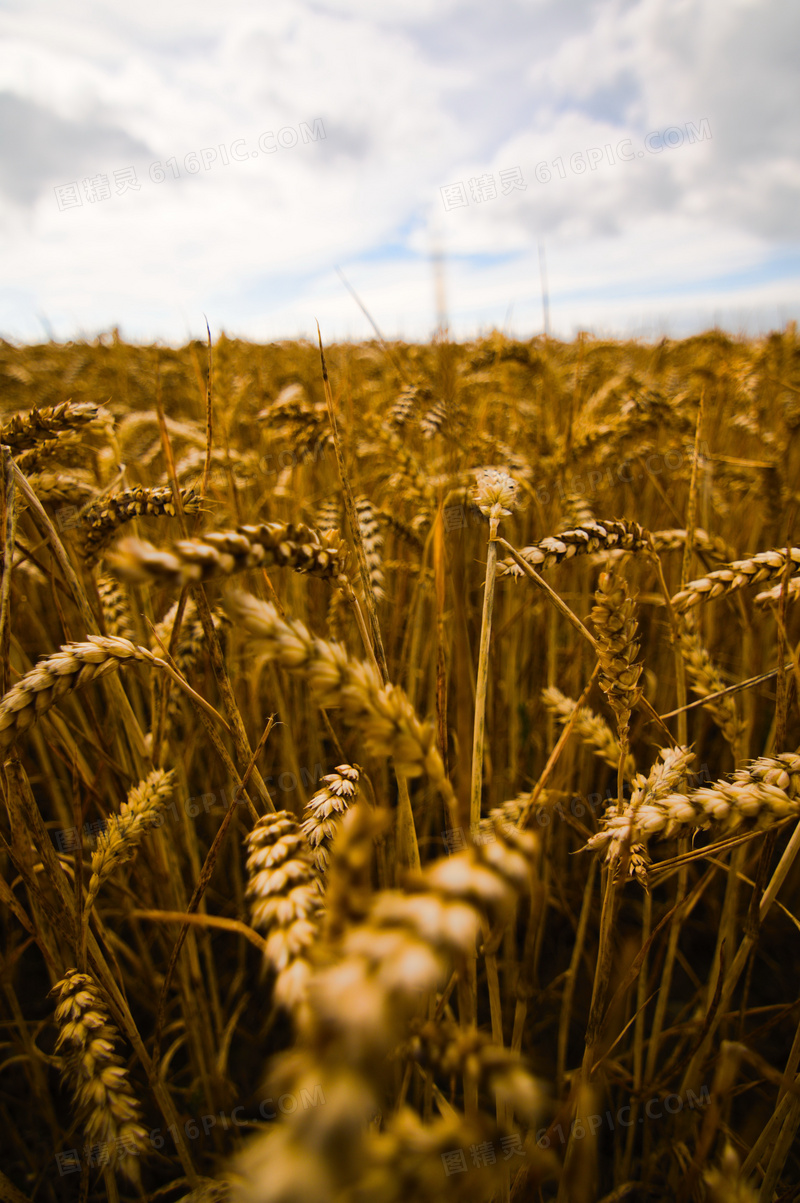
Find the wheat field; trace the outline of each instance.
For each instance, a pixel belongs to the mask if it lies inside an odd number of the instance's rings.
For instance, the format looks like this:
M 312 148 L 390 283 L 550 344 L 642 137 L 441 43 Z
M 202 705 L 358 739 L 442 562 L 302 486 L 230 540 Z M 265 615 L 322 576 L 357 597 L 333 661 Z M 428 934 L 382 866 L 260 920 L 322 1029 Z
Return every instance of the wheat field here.
M 765 1203 L 800 1198 L 800 622 L 800 547 L 794 546 L 800 487 L 800 342 L 794 325 L 756 341 L 712 331 L 683 341 L 511 340 L 498 333 L 464 345 L 437 336 L 429 345 L 193 342 L 182 348 L 127 345 L 114 334 L 85 343 L 0 346 L 3 556 L 0 595 L 2 1003 L 0 1199 L 15 1203 L 110 1199 L 242 1203 L 394 1203 L 660 1200 Z

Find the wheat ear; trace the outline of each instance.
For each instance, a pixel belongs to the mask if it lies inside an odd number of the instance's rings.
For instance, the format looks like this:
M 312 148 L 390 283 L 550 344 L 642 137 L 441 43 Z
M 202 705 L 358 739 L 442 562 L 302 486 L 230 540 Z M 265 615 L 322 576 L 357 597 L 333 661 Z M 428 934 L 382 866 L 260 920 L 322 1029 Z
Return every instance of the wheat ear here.
M 70 505 L 83 506 L 97 496 L 97 490 L 89 473 L 78 468 L 69 472 L 61 471 L 45 471 L 35 472 L 28 477 L 28 482 L 41 502 L 52 505 Z
M 209 703 L 193 691 L 169 665 L 150 651 L 124 638 L 90 635 L 86 641 L 63 645 L 60 651 L 41 659 L 0 701 L 0 750 L 10 746 L 62 697 L 95 680 L 113 673 L 133 661 L 148 662 L 166 673 L 218 722 L 220 717 Z
M 141 486 L 114 494 L 88 507 L 80 517 L 85 528 L 84 541 L 84 553 L 88 563 L 94 563 L 120 526 L 138 516 L 175 516 L 175 506 L 171 487 L 149 488 Z M 192 489 L 182 489 L 181 496 L 184 512 L 188 514 L 199 513 L 202 498 Z
M 246 867 L 249 879 L 246 895 L 251 905 L 252 926 L 266 932 L 266 956 L 276 974 L 275 1001 L 288 1008 L 295 1008 L 302 1002 L 312 968 L 307 955 L 318 935 L 321 900 L 311 854 L 306 839 L 292 815 L 287 810 L 261 816 L 247 837 L 248 858 Z
M 371 502 L 367 497 L 360 497 L 354 501 L 370 580 L 376 600 L 381 601 L 386 599 L 383 565 L 383 537 L 378 520 Z
M 40 660 L 0 701 L 0 748 L 7 748 L 62 697 L 91 682 L 114 672 L 131 661 L 146 659 L 150 655 L 127 639 L 98 636 L 89 636 L 86 642 L 63 645 L 60 651 Z
M 573 728 L 576 735 L 596 753 L 610 767 L 618 769 L 621 751 L 620 744 L 604 718 L 594 713 L 589 707 L 581 706 Z M 545 704 L 556 716 L 563 725 L 569 721 L 577 705 L 574 699 L 567 697 L 555 686 L 549 686 L 542 691 L 542 697 Z M 624 761 L 623 773 L 626 779 L 630 780 L 637 773 L 633 756 L 628 752 Z
M 680 612 L 684 611 L 702 602 L 727 595 L 748 585 L 782 577 L 787 564 L 787 557 L 791 564 L 793 573 L 800 569 L 800 548 L 793 547 L 789 549 L 775 549 L 760 553 L 748 559 L 738 560 L 710 573 L 705 577 L 691 582 L 671 599 L 673 607 Z
M 680 647 L 692 689 L 701 697 L 718 694 L 724 690 L 725 686 L 709 654 L 695 631 L 684 628 L 680 633 Z M 739 761 L 739 750 L 746 726 L 739 717 L 736 700 L 730 694 L 710 700 L 706 706 L 732 750 L 735 762 Z
M 321 881 L 328 869 L 330 848 L 339 828 L 342 817 L 358 795 L 360 773 L 359 766 L 342 764 L 332 773 L 322 777 L 322 789 L 315 793 L 305 807 L 308 817 L 303 821 L 301 828 L 313 853 L 317 872 Z
M 611 573 L 603 573 L 600 578 L 591 615 L 596 632 L 598 657 L 601 664 L 600 685 L 617 717 L 618 729 L 621 745 L 625 740 L 625 734 L 631 713 L 641 693 L 638 682 L 643 666 L 635 660 L 639 652 L 634 601 L 627 594 L 624 580 Z
M 398 771 L 408 777 L 426 773 L 451 804 L 454 800 L 436 744 L 433 726 L 418 719 L 404 692 L 392 684 L 383 685 L 376 669 L 370 663 L 352 660 L 341 645 L 327 642 L 312 635 L 302 622 L 283 620 L 273 606 L 246 594 L 236 593 L 226 595 L 225 605 L 233 620 L 261 642 L 263 654 L 289 671 L 299 672 L 307 677 L 322 707 L 342 706 L 347 723 L 358 729 L 369 752 L 377 756 L 393 756 Z
M 52 991 L 58 999 L 54 1017 L 61 1030 L 55 1046 L 56 1052 L 63 1050 L 65 1079 L 72 1085 L 76 1107 L 83 1113 L 85 1133 L 90 1143 L 102 1143 L 113 1146 L 108 1151 L 111 1164 L 136 1183 L 139 1178 L 138 1154 L 146 1148 L 147 1130 L 140 1124 L 140 1108 L 132 1093 L 128 1076 L 121 1057 L 113 1050 L 118 1034 L 116 1027 L 111 1023 L 99 987 L 90 975 L 70 969 Z M 119 1149 L 123 1147 L 128 1155 L 119 1160 Z
M 23 451 L 34 446 L 38 443 L 66 431 L 83 428 L 104 416 L 104 411 L 96 405 L 85 403 L 76 404 L 68 401 L 56 406 L 40 408 L 35 407 L 27 413 L 15 415 L 11 420 L 0 428 L 0 443 L 10 447 L 14 452 Z
M 105 830 L 99 835 L 91 862 L 92 874 L 87 893 L 84 911 L 86 917 L 103 885 L 119 866 L 133 856 L 142 837 L 149 828 L 160 824 L 161 812 L 174 788 L 174 772 L 157 769 L 131 790 L 118 815 L 112 815 Z
M 376 895 L 360 920 L 337 929 L 335 958 L 328 953 L 310 979 L 298 1029 L 298 1046 L 280 1059 L 273 1075 L 273 1089 L 294 1092 L 323 1088 L 326 1106 L 286 1115 L 249 1144 L 236 1165 L 235 1199 L 242 1203 L 322 1203 L 331 1198 L 395 1199 L 398 1177 L 412 1165 L 418 1174 L 415 1198 L 430 1203 L 441 1196 L 441 1178 L 431 1174 L 448 1142 L 457 1144 L 498 1134 L 497 1128 L 484 1112 L 469 1119 L 445 1101 L 446 1119 L 424 1122 L 404 1106 L 384 1122 L 385 1135 L 371 1133 L 369 1123 L 384 1092 L 387 1060 L 399 1047 L 436 1060 L 437 1035 L 413 1023 L 421 1000 L 445 980 L 453 965 L 475 948 L 485 912 L 495 924 L 509 922 L 519 896 L 530 887 L 538 841 L 529 833 L 498 826 L 497 842 L 441 861 L 410 877 L 406 891 L 383 891 Z M 459 1036 L 449 1027 L 442 1038 L 444 1063 L 462 1068 L 530 1123 L 535 1123 L 543 1104 L 542 1091 L 520 1060 L 473 1031 Z M 334 861 L 353 844 L 371 854 L 370 814 L 358 803 L 346 813 L 333 855 Z M 363 870 L 362 856 L 355 863 Z
M 120 575 L 132 580 L 160 580 L 177 588 L 257 567 L 286 566 L 298 571 L 328 579 L 336 579 L 342 575 L 343 561 L 336 536 L 321 536 L 302 524 L 271 523 L 255 526 L 243 526 L 234 531 L 207 533 L 197 538 L 181 540 L 166 552 L 149 543 L 129 538 L 121 541 L 107 561 Z
M 105 630 L 109 636 L 131 640 L 135 637 L 129 600 L 126 591 L 116 579 L 107 574 L 103 574 L 96 580 Z
M 584 524 L 571 530 L 541 540 L 538 544 L 520 549 L 519 555 L 531 566 L 547 568 L 579 555 L 586 555 L 601 551 L 619 549 L 630 551 L 644 550 L 648 544 L 648 533 L 637 523 L 632 521 L 605 520 Z M 521 577 L 524 571 L 509 557 L 498 565 L 498 576 Z
M 708 787 L 701 787 L 687 794 L 673 792 L 691 757 L 687 748 L 660 752 L 668 771 L 655 778 L 656 766 L 647 780 L 636 778 L 634 795 L 621 811 L 618 806 L 609 807 L 603 816 L 601 830 L 587 842 L 586 848 L 605 849 L 606 859 L 615 860 L 625 837 L 644 844 L 651 838 L 672 838 L 698 830 L 709 830 L 716 836 L 729 835 L 742 827 L 763 828 L 800 813 L 800 754 L 790 753 L 756 759 L 748 768 L 736 770 L 731 781 L 719 781 Z

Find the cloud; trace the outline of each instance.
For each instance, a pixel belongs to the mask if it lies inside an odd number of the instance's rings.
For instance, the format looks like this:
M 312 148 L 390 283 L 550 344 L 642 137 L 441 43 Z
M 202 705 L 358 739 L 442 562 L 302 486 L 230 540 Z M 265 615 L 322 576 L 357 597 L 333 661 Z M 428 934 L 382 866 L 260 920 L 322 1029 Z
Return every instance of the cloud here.
M 81 124 L 63 119 L 48 109 L 6 91 L 0 94 L 0 126 L 5 130 L 4 153 L 0 159 L 0 190 L 17 204 L 28 208 L 45 189 L 68 175 L 77 178 L 91 171 L 99 159 L 113 160 L 119 163 L 148 157 L 148 147 L 122 129 L 91 122 Z
M 332 269 L 341 263 L 390 332 L 426 338 L 436 320 L 429 257 L 436 237 L 445 249 L 453 327 L 502 322 L 512 302 L 516 319 L 540 327 L 537 243 L 545 239 L 555 319 L 637 321 L 644 309 L 686 316 L 718 306 L 721 297 L 759 317 L 800 301 L 797 274 L 777 272 L 776 263 L 794 264 L 800 233 L 800 132 L 795 121 L 800 89 L 793 60 L 800 12 L 778 0 L 599 0 L 478 3 L 474 0 L 389 0 L 377 10 L 365 0 L 279 0 L 262 10 L 240 0 L 219 5 L 183 0 L 166 6 L 147 0 L 123 10 L 105 0 L 84 0 L 66 12 L 51 2 L 7 4 L 0 16 L 1 119 L 8 134 L 0 151 L 0 236 L 6 286 L 0 294 L 0 331 L 35 338 L 45 313 L 59 335 L 120 324 L 131 337 L 178 339 L 201 328 L 203 311 L 217 324 L 259 338 L 310 328 L 320 314 L 331 332 L 371 332 Z M 109 180 L 110 194 L 61 212 L 53 187 L 101 175 Z M 460 180 L 469 204 L 446 212 L 439 189 Z M 502 195 L 499 173 L 519 166 L 527 187 Z M 113 172 L 135 166 L 139 188 L 117 195 Z M 494 176 L 497 196 L 473 201 L 468 181 Z M 682 131 L 682 144 L 654 148 L 645 137 L 671 128 Z

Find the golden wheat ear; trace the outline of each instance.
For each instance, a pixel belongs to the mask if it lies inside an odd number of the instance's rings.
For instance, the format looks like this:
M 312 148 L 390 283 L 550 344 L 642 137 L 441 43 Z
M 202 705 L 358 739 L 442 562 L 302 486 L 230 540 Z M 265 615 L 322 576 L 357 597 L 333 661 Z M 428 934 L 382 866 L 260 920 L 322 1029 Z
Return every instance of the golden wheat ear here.
M 334 772 L 322 778 L 323 788 L 313 795 L 305 809 L 308 817 L 302 822 L 302 830 L 314 855 L 315 865 L 321 883 L 328 870 L 330 847 L 338 832 L 342 817 L 359 794 L 360 767 L 343 764 L 338 766 Z
M 303 1002 L 307 983 L 312 970 L 308 954 L 318 934 L 321 911 L 321 898 L 308 843 L 294 818 L 287 810 L 262 816 L 246 838 L 248 853 L 246 868 L 248 876 L 246 898 L 250 901 L 252 926 L 266 933 L 266 956 L 276 974 L 275 1000 L 291 1010 Z
M 98 838 L 91 862 L 92 873 L 86 898 L 84 913 L 87 917 L 96 897 L 103 885 L 112 875 L 119 866 L 134 856 L 141 838 L 148 830 L 162 821 L 161 813 L 173 790 L 175 778 L 174 771 L 153 770 L 147 778 L 131 790 L 118 815 L 112 815 L 107 828 Z
M 11 420 L 0 428 L 0 443 L 11 448 L 15 452 L 35 447 L 39 442 L 59 436 L 63 432 L 82 430 L 90 425 L 108 421 L 109 414 L 94 404 L 65 402 L 57 406 L 31 409 L 28 413 L 15 415 Z
M 126 591 L 119 581 L 107 574 L 103 574 L 96 580 L 105 630 L 107 636 L 133 640 L 135 634 L 134 630 L 129 598 Z
M 147 1131 L 140 1122 L 140 1106 L 133 1094 L 127 1071 L 121 1057 L 113 1050 L 119 1036 L 116 1027 L 111 1023 L 100 988 L 90 975 L 71 969 L 50 992 L 58 997 L 54 1018 L 60 1030 L 54 1050 L 63 1054 L 63 1078 L 71 1086 L 75 1104 L 80 1113 L 89 1146 L 101 1145 L 103 1158 L 107 1154 L 111 1165 L 136 1184 L 140 1178 L 139 1158 L 148 1148 Z
M 614 769 L 618 768 L 621 750 L 619 741 L 614 734 L 605 719 L 587 707 L 581 706 L 573 729 L 575 734 L 607 764 Z M 569 721 L 578 704 L 572 698 L 566 697 L 556 686 L 549 686 L 542 691 L 542 699 L 547 707 L 555 716 L 560 723 L 565 724 Z M 627 752 L 624 764 L 624 776 L 628 781 L 636 774 L 636 766 L 633 756 Z
M 545 538 L 535 545 L 522 548 L 519 554 L 533 568 L 546 568 L 579 555 L 590 555 L 602 551 L 620 550 L 633 552 L 646 550 L 648 546 L 648 534 L 637 522 L 624 520 L 604 520 L 585 523 L 569 531 Z M 498 564 L 498 574 L 502 576 L 521 577 L 524 571 L 510 558 Z
M 600 685 L 616 715 L 620 732 L 625 728 L 641 692 L 638 681 L 642 671 L 642 664 L 636 660 L 640 649 L 634 601 L 628 596 L 625 581 L 611 573 L 603 573 L 600 578 L 591 617 L 596 630 L 598 655 L 601 665 Z
M 116 572 L 127 579 L 142 581 L 161 581 L 176 588 L 245 571 L 251 568 L 288 567 L 296 571 L 330 580 L 341 577 L 343 566 L 342 555 L 336 542 L 327 540 L 303 524 L 285 523 L 268 523 L 255 526 L 241 526 L 235 531 L 209 532 L 197 538 L 181 540 L 166 552 L 145 541 L 130 539 L 122 540 L 106 559 Z
M 134 661 L 146 659 L 149 654 L 128 640 L 114 637 L 90 636 L 86 642 L 64 645 L 60 651 L 40 660 L 0 701 L 0 749 L 9 747 L 63 696 Z
M 94 563 L 111 540 L 120 526 L 138 516 L 176 516 L 172 489 L 168 487 L 150 488 L 140 486 L 114 494 L 88 507 L 80 517 L 84 527 L 84 553 L 88 563 Z M 200 511 L 202 500 L 193 489 L 182 489 L 181 500 L 185 514 L 195 514 Z
M 782 577 L 787 568 L 793 577 L 800 572 L 800 547 L 767 550 L 750 558 L 733 562 L 722 568 L 709 573 L 706 577 L 689 582 L 684 589 L 674 595 L 672 602 L 673 607 L 680 612 L 684 611 L 703 602 L 727 595 L 752 584 L 775 580 Z

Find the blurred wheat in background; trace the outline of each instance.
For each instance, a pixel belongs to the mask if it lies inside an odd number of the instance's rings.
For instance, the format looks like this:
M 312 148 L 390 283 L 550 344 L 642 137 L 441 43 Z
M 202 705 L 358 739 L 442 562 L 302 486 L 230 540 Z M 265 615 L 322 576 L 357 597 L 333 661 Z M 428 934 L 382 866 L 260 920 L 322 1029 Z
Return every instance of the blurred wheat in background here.
M 3 560 L 0 592 L 3 930 L 0 1197 L 5 1200 L 228 1200 L 232 1203 L 408 1203 L 412 1201 L 791 1200 L 800 1184 L 800 880 L 799 549 L 794 544 L 800 489 L 800 344 L 794 325 L 757 342 L 710 333 L 656 345 L 595 339 L 453 342 L 319 346 L 303 342 L 134 347 L 118 340 L 0 348 Z

